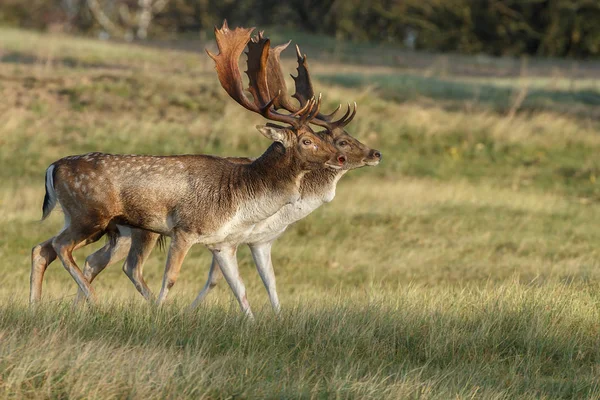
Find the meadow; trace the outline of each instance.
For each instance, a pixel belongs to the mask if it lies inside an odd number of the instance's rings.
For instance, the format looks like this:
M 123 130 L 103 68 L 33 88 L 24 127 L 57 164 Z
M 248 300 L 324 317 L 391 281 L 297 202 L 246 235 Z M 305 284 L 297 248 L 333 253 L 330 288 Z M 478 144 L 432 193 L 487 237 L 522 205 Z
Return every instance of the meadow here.
M 206 280 L 211 253 L 197 245 L 189 254 L 165 307 L 146 304 L 117 264 L 109 268 L 93 283 L 101 302 L 95 307 L 72 308 L 76 284 L 57 261 L 46 272 L 42 304 L 31 311 L 27 306 L 31 247 L 57 233 L 63 223 L 60 211 L 40 223 L 45 168 L 60 157 L 94 151 L 143 154 L 204 153 L 235 156 L 258 156 L 270 144 L 254 128 L 262 119 L 242 110 L 219 86 L 211 59 L 201 50 L 212 43 L 175 48 L 118 43 L 0 28 L 0 363 L 0 397 L 5 398 L 458 398 L 600 398 L 600 282 L 598 221 L 600 217 L 600 66 L 594 62 L 571 63 L 558 60 L 502 60 L 396 53 L 389 49 L 348 45 L 323 51 L 330 43 L 302 35 L 296 37 L 308 56 L 317 91 L 323 92 L 325 110 L 356 100 L 360 110 L 347 131 L 384 154 L 381 165 L 349 172 L 339 184 L 336 199 L 293 226 L 274 245 L 273 258 L 283 313 L 275 318 L 247 248 L 239 249 L 240 268 L 257 321 L 245 321 L 227 285 L 222 281 L 197 311 L 186 309 Z M 167 254 L 155 249 L 144 271 L 151 289 L 158 291 Z M 75 252 L 79 265 L 102 242 Z M 294 72 L 295 62 L 291 48 L 284 55 L 284 69 Z

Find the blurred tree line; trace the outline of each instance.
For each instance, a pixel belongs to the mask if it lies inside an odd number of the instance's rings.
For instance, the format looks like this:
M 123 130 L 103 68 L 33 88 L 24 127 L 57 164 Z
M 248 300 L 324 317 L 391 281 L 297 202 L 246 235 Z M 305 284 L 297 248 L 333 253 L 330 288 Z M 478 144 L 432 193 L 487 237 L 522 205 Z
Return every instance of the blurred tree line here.
M 206 32 L 227 17 L 233 27 L 239 24 L 290 28 L 357 41 L 393 42 L 417 49 L 466 53 L 485 53 L 495 55 L 529 55 L 583 58 L 600 55 L 600 0 L 286 0 L 169 0 L 152 17 L 149 34 L 155 37 L 169 33 Z M 0 0 L 0 23 L 38 29 L 57 29 L 87 33 L 97 33 L 103 29 L 96 15 L 90 11 L 91 3 L 101 4 L 107 18 L 117 24 L 136 7 L 141 7 L 143 0 Z

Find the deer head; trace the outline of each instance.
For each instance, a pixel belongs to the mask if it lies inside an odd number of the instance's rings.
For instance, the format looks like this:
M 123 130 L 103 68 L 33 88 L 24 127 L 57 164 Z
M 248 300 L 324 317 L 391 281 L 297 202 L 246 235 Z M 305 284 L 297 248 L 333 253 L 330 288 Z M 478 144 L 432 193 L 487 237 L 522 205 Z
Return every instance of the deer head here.
M 270 92 L 268 84 L 268 64 L 270 41 L 262 36 L 251 40 L 251 34 L 254 28 L 238 28 L 230 30 L 225 20 L 221 29 L 215 28 L 215 33 L 219 54 L 215 55 L 207 51 L 208 55 L 215 61 L 219 81 L 227 93 L 237 102 L 245 108 L 261 115 L 267 119 L 289 125 L 287 127 L 271 124 L 256 127 L 264 136 L 281 145 L 290 156 L 296 159 L 301 169 L 308 170 L 323 168 L 324 166 L 335 169 L 345 168 L 347 157 L 333 145 L 333 141 L 325 135 L 315 133 L 308 124 L 320 113 L 321 97 L 312 96 L 303 106 L 288 114 L 284 114 L 275 110 L 275 105 L 282 94 Z M 250 101 L 244 92 L 241 74 L 238 65 L 238 60 L 246 45 L 248 46 L 247 74 L 249 78 L 249 91 L 254 99 Z
M 292 100 L 287 94 L 287 89 L 280 62 L 280 53 L 288 47 L 290 42 L 270 49 L 268 58 L 269 72 L 267 79 L 270 94 L 274 99 L 273 104 L 276 109 L 283 109 L 293 113 L 297 112 L 308 105 L 314 97 L 314 92 L 308 68 L 306 55 L 302 55 L 298 46 L 296 46 L 297 62 L 297 76 L 293 77 L 296 91 L 292 97 L 298 101 L 299 106 L 295 105 Z M 330 114 L 324 115 L 319 112 L 311 119 L 309 123 L 325 128 L 325 130 L 317 133 L 323 136 L 328 136 L 335 146 L 344 152 L 347 157 L 346 169 L 351 169 L 369 165 L 376 165 L 381 161 L 382 155 L 378 150 L 371 149 L 347 133 L 344 128 L 353 120 L 357 110 L 357 106 L 355 102 L 353 110 L 349 105 L 345 114 L 335 121 L 334 117 L 341 107 L 340 106 Z M 254 44 L 265 40 L 261 31 L 256 39 L 252 39 Z

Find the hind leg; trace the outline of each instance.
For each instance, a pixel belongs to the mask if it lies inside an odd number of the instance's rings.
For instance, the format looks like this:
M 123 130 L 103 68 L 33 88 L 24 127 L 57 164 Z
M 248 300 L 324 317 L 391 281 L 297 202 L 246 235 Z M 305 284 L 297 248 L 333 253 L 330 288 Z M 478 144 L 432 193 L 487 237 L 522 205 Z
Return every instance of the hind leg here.
M 123 266 L 123 270 L 140 293 L 147 300 L 151 300 L 155 297 L 146 283 L 143 277 L 143 266 L 146 260 L 155 246 L 160 235 L 152 232 L 138 229 L 131 229 L 131 246 L 126 261 Z
M 30 304 L 37 302 L 41 299 L 43 277 L 49 265 L 57 258 L 57 254 L 53 246 L 53 242 L 56 237 L 50 239 L 35 246 L 32 250 L 32 263 L 30 281 Z M 100 232 L 75 246 L 74 250 L 99 239 L 103 234 Z
M 76 282 L 83 292 L 86 298 L 91 301 L 95 301 L 95 295 L 91 286 L 73 259 L 72 252 L 76 249 L 98 240 L 104 233 L 101 229 L 92 231 L 84 229 L 77 229 L 77 227 L 70 225 L 52 240 L 52 245 L 54 249 L 65 268 Z
M 32 250 L 31 272 L 30 279 L 30 298 L 29 300 L 30 304 L 37 302 L 41 299 L 43 278 L 46 270 L 50 263 L 51 263 L 58 257 L 52 245 L 53 238 L 50 239 L 35 246 Z
M 214 256 L 211 264 L 207 281 L 205 285 L 192 304 L 191 307 L 193 309 L 197 308 L 202 302 L 209 292 L 216 286 L 222 275 L 219 265 Z
M 131 237 L 128 235 L 120 235 L 117 238 L 115 242 L 110 241 L 101 248 L 87 257 L 83 271 L 83 275 L 87 281 L 91 284 L 94 279 L 108 266 L 126 257 L 131 245 Z M 75 305 L 80 304 L 85 297 L 84 292 L 79 288 L 75 301 Z

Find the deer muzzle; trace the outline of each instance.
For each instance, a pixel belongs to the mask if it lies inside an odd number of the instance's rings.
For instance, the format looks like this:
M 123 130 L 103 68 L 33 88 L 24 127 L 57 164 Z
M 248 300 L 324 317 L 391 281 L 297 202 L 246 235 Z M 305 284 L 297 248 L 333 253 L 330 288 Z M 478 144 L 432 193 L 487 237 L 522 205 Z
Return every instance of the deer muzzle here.
M 366 165 L 373 166 L 378 165 L 379 163 L 382 159 L 382 155 L 380 151 L 372 149 L 369 153 L 369 155 L 365 158 L 364 162 Z

